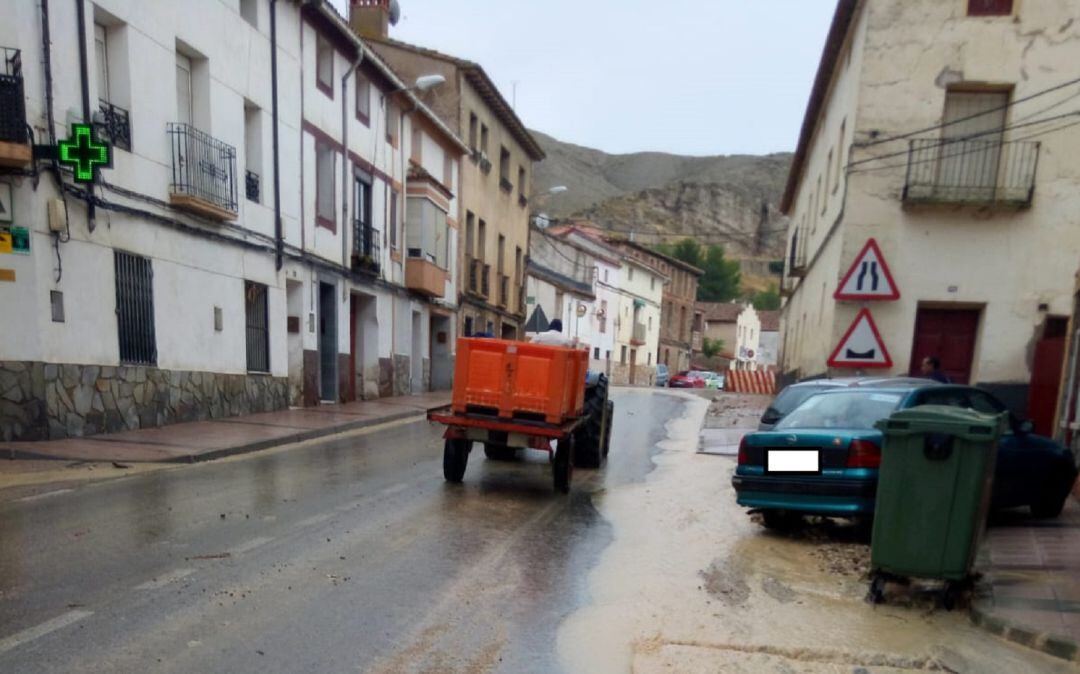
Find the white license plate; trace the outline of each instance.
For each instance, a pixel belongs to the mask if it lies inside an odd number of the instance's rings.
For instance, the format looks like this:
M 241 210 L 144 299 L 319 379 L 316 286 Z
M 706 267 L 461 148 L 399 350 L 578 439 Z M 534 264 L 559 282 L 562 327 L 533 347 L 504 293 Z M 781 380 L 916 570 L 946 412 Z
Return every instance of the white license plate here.
M 821 473 L 820 460 L 820 450 L 775 450 L 769 449 L 766 453 L 765 469 L 767 473 L 792 473 L 817 474 Z

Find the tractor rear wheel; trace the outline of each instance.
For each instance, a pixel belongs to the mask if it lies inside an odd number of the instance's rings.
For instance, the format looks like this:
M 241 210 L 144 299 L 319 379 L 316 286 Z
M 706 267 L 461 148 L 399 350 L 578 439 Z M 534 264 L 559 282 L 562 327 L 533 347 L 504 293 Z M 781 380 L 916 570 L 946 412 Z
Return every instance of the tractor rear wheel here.
M 462 439 L 446 439 L 444 446 L 444 458 L 443 463 L 444 477 L 448 482 L 455 483 L 462 483 L 467 464 L 469 449 L 469 441 Z

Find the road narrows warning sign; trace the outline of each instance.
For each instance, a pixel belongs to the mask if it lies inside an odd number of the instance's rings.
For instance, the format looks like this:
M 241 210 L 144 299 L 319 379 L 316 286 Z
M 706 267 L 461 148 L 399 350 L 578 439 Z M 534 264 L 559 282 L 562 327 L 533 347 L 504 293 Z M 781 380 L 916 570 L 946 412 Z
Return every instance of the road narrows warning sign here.
M 868 309 L 861 309 L 828 361 L 829 367 L 842 368 L 890 368 L 893 363 L 890 355 Z
M 879 300 L 888 301 L 900 299 L 899 289 L 875 239 L 870 238 L 840 283 L 834 295 L 835 300 Z

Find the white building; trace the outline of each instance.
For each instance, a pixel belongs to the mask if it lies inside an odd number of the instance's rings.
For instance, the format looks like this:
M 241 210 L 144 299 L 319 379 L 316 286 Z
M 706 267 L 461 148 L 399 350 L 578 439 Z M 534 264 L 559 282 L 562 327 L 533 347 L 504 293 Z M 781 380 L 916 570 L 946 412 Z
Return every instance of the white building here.
M 737 370 L 754 371 L 758 370 L 758 359 L 760 354 L 761 322 L 753 305 L 748 303 L 738 315 L 736 322 L 736 336 L 734 354 L 734 358 L 731 362 L 730 369 Z
M 1060 121 L 1077 110 L 1074 64 L 1080 55 L 1078 2 L 1017 2 L 1005 0 L 839 0 L 805 117 L 781 209 L 792 217 L 784 287 L 782 372 L 791 377 L 859 372 L 916 373 L 924 356 L 936 355 L 953 381 L 977 383 L 999 391 L 1019 412 L 1052 409 L 1052 402 L 1027 401 L 1028 391 L 1056 390 L 1061 359 L 1035 367 L 1041 344 L 1063 336 L 1080 245 L 1075 188 L 1080 170 L 1080 127 Z M 877 336 L 866 319 L 849 335 L 863 309 L 872 319 Z M 833 298 L 843 281 L 847 300 Z
M 452 362 L 455 266 L 444 259 L 441 275 L 411 264 L 405 220 L 439 230 L 438 212 L 414 217 L 408 167 L 420 185 L 427 180 L 419 169 L 441 177 L 436 203 L 455 213 L 456 161 L 465 147 L 355 36 L 327 3 L 196 0 L 185 4 L 104 0 L 53 5 L 47 19 L 52 43 L 43 52 L 40 4 L 11 3 L 0 26 L 2 61 L 0 137 L 0 200 L 9 190 L 14 219 L 0 228 L 29 243 L 27 254 L 0 254 L 0 309 L 16 319 L 0 322 L 0 438 L 62 437 L 307 404 L 421 390 L 428 386 L 432 343 Z M 102 168 L 92 198 L 66 168 L 56 171 L 51 162 L 29 160 L 27 124 L 39 145 L 69 137 L 71 124 L 89 119 L 113 148 L 112 167 Z M 87 42 L 85 71 L 80 67 L 79 32 Z M 413 152 L 414 123 L 424 150 Z M 425 232 L 418 259 L 429 253 Z

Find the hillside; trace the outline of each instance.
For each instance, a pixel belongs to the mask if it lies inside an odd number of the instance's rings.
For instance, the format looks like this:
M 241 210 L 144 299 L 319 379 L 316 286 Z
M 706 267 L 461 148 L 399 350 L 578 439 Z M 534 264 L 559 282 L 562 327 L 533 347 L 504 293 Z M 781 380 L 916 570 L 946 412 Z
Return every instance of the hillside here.
M 679 236 L 692 236 L 706 243 L 722 243 L 732 256 L 748 261 L 743 270 L 752 274 L 762 267 L 752 261 L 782 257 L 786 219 L 776 211 L 792 156 L 788 153 L 757 156 L 747 155 L 692 157 L 652 152 L 617 155 L 562 142 L 537 131 L 532 132 L 549 157 L 536 166 L 534 178 L 535 194 L 555 185 L 568 185 L 568 192 L 544 200 L 539 207 L 554 217 L 576 216 L 591 219 L 604 228 L 619 232 L 635 232 L 635 238 L 644 242 L 671 240 Z

